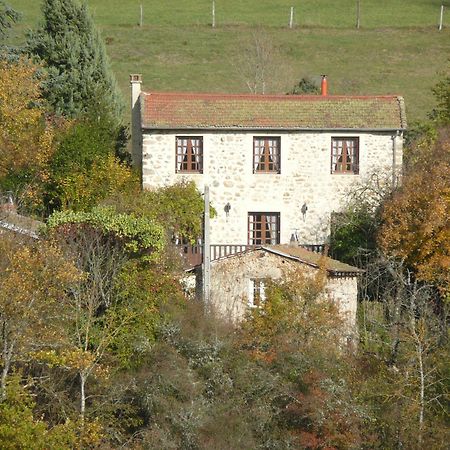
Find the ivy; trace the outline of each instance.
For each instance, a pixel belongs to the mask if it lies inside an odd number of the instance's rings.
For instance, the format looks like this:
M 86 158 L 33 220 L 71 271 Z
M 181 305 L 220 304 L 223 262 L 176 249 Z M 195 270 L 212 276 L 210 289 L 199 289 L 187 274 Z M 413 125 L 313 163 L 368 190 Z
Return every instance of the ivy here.
M 151 251 L 158 253 L 163 249 L 165 243 L 164 238 L 164 231 L 161 226 L 146 218 L 138 217 L 133 214 L 117 213 L 113 207 L 97 207 L 88 212 L 64 211 L 56 212 L 49 217 L 47 224 L 47 231 L 54 230 L 67 224 L 85 224 L 101 230 L 103 233 L 112 235 L 122 241 L 126 250 L 132 253 L 138 253 Z

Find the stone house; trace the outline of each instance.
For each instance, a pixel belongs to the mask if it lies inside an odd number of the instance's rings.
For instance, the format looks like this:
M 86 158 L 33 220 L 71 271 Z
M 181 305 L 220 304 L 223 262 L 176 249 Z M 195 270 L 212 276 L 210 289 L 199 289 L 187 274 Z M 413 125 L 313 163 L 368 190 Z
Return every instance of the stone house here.
M 249 309 L 258 307 L 265 301 L 265 289 L 268 280 L 279 280 L 296 271 L 301 271 L 304 276 L 316 276 L 319 270 L 324 270 L 326 274 L 326 279 L 324 288 L 325 298 L 337 303 L 341 312 L 346 319 L 351 330 L 356 322 L 357 296 L 357 280 L 362 270 L 300 247 L 291 245 L 271 245 L 269 246 L 258 246 L 215 259 L 211 263 L 211 275 L 210 302 L 217 313 L 233 322 L 237 322 L 245 316 Z M 197 288 L 201 287 L 201 267 L 197 267 Z
M 322 83 L 322 95 L 243 95 L 141 92 L 141 75 L 131 75 L 133 161 L 141 170 L 143 188 L 149 189 L 171 184 L 181 180 L 193 180 L 202 192 L 205 185 L 209 186 L 211 202 L 218 214 L 211 222 L 211 244 L 272 245 L 287 243 L 293 238 L 301 244 L 324 244 L 329 236 L 331 215 L 343 207 L 351 189 L 375 175 L 395 184 L 401 172 L 403 138 L 406 122 L 403 98 L 396 95 L 380 96 L 327 96 L 325 77 Z

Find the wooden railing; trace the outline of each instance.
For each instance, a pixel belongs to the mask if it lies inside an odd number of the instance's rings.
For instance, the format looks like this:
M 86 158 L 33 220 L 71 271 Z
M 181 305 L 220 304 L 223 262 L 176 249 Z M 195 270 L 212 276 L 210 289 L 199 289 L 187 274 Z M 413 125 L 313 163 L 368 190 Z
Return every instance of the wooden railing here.
M 243 253 L 249 250 L 260 247 L 260 245 L 227 244 L 215 244 L 210 246 L 211 261 L 217 260 L 229 256 Z M 194 245 L 184 244 L 176 246 L 180 249 L 181 254 L 185 260 L 188 267 L 193 267 L 202 264 L 203 260 L 203 249 L 202 245 Z M 325 244 L 303 244 L 299 246 L 315 253 L 324 253 L 325 249 Z
M 243 253 L 259 246 L 255 245 L 250 245 L 228 244 L 218 244 L 210 246 L 211 252 L 211 261 L 212 261 L 232 255 Z
M 300 244 L 299 246 L 312 252 L 317 253 L 323 254 L 325 253 L 326 245 L 324 244 Z

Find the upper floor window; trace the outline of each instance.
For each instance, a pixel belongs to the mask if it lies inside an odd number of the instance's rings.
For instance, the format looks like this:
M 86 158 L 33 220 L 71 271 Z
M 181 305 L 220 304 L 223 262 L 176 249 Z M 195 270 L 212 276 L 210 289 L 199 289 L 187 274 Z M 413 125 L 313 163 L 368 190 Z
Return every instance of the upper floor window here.
M 359 174 L 359 138 L 355 137 L 332 137 L 331 150 L 331 173 L 348 173 Z
M 200 136 L 180 137 L 176 136 L 176 172 L 180 173 L 184 172 L 203 173 L 203 138 Z
M 280 173 L 280 137 L 253 137 L 253 173 Z
M 279 244 L 280 242 L 280 214 L 272 212 L 268 213 L 262 212 L 252 212 L 248 214 L 248 245 Z

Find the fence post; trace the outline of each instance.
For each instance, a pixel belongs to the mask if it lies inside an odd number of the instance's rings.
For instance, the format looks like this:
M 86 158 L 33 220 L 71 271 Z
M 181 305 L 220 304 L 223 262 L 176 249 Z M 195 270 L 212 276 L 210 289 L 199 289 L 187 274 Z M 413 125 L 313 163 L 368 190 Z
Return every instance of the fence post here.
M 441 31 L 443 27 L 443 17 L 444 9 L 444 5 L 441 5 L 440 12 L 439 29 L 439 31 Z
M 212 28 L 215 28 L 215 0 L 212 0 Z
M 289 28 L 292 29 L 293 27 L 294 10 L 294 8 L 292 5 L 290 9 L 290 13 Z
M 140 17 L 139 26 L 142 27 L 143 23 L 143 5 L 141 2 L 140 7 Z
M 359 29 L 360 27 L 360 0 L 357 0 L 356 5 L 356 28 Z

